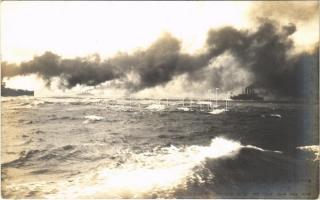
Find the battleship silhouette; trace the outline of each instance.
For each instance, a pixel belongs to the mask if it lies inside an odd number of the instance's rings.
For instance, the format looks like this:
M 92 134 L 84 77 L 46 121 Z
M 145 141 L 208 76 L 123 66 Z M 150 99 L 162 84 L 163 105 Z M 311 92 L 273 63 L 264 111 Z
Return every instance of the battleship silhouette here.
M 24 90 L 18 89 L 6 88 L 5 83 L 1 83 L 1 96 L 26 96 L 24 95 L 29 96 L 34 96 L 34 91 Z
M 229 97 L 232 99 L 235 100 L 249 100 L 262 101 L 264 100 L 262 96 L 261 98 L 257 93 L 256 94 L 253 87 L 251 86 L 247 86 L 249 87 L 246 87 L 244 91 L 243 92 L 243 93 Z

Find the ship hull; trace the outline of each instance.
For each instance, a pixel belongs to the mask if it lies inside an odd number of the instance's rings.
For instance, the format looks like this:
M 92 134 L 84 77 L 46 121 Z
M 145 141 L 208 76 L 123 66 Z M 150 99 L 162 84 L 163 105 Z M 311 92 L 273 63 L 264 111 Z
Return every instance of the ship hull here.
M 1 96 L 7 97 L 8 96 L 34 96 L 34 91 L 22 90 L 18 90 L 7 88 L 2 88 L 1 91 Z
M 230 98 L 233 100 L 244 100 L 251 101 L 249 100 L 254 101 L 261 101 L 265 100 L 263 98 L 258 96 L 244 95 L 238 95 L 236 96 L 231 96 Z

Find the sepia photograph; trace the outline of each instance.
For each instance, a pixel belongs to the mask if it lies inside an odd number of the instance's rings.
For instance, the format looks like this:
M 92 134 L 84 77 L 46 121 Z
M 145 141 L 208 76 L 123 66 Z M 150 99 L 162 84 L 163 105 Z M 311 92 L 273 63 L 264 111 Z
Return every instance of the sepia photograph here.
M 319 1 L 0 1 L 1 104 L 1 198 L 6 199 L 319 199 L 319 163 L 320 157 L 319 134 Z

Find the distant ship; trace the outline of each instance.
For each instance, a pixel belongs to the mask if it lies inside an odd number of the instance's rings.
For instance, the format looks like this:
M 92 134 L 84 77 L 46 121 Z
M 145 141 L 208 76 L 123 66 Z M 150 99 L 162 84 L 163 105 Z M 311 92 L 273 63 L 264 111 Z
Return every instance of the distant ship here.
M 257 92 L 256 94 L 253 87 L 251 86 L 247 87 L 246 87 L 242 94 L 231 96 L 230 98 L 234 100 L 247 100 L 262 101 L 264 100 L 263 97 L 258 96 Z
M 25 96 L 23 95 L 30 96 L 34 96 L 34 91 L 30 91 L 26 90 L 16 89 L 6 88 L 5 83 L 1 83 L 1 96 Z

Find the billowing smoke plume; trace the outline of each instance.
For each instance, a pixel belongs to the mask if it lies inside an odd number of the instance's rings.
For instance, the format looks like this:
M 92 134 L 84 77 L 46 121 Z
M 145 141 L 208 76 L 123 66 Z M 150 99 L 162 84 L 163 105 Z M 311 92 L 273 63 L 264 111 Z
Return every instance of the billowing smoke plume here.
M 24 75 L 36 73 L 41 77 L 49 84 L 53 77 L 59 77 L 65 80 L 61 82 L 61 86 L 71 88 L 78 84 L 82 84 L 91 86 L 99 84 L 106 81 L 114 79 L 120 77 L 120 73 L 116 71 L 118 69 L 107 62 L 100 62 L 100 59 L 98 55 L 93 56 L 86 58 L 66 59 L 62 59 L 57 55 L 50 52 L 46 52 L 41 56 L 34 57 L 34 59 L 28 62 L 21 63 L 20 67 L 11 64 L 3 63 L 2 66 L 2 77 L 7 76 Z
M 265 89 L 274 94 L 278 95 L 296 97 L 315 94 L 310 94 L 311 91 L 305 89 L 310 88 L 314 89 L 317 85 L 318 63 L 318 46 L 314 51 L 310 53 L 305 52 L 297 55 L 291 55 L 293 47 L 293 42 L 289 36 L 294 33 L 296 29 L 294 25 L 290 24 L 286 26 L 278 26 L 273 22 L 266 20 L 259 26 L 257 30 L 252 32 L 246 31 L 239 31 L 231 27 L 227 27 L 219 30 L 210 30 L 207 42 L 211 55 L 216 55 L 228 51 L 235 56 L 240 64 L 239 66 L 246 69 L 253 74 L 253 87 Z
M 170 34 L 166 33 L 149 47 L 149 48 L 143 51 L 138 51 L 132 54 L 121 54 L 113 58 L 109 59 L 109 62 L 126 73 L 131 72 L 138 76 L 138 81 L 134 84 L 131 83 L 127 86 L 134 90 L 140 90 L 146 88 L 153 87 L 159 85 L 164 85 L 173 79 L 174 77 L 184 73 L 189 73 L 197 70 L 208 65 L 209 59 L 208 55 L 191 55 L 185 54 L 181 52 L 181 48 L 180 41 L 172 36 Z
M 52 53 L 48 52 L 18 66 L 4 63 L 2 67 L 2 76 L 11 76 L 36 73 L 50 84 L 51 78 L 60 77 L 62 87 L 72 88 L 78 84 L 87 85 L 97 85 L 112 80 L 120 80 L 128 90 L 133 91 L 165 85 L 180 75 L 187 75 L 189 83 L 206 81 L 207 87 L 219 87 L 226 90 L 231 90 L 239 84 L 239 80 L 235 81 L 238 74 L 245 70 L 250 76 L 250 80 L 254 87 L 264 90 L 274 95 L 292 97 L 314 96 L 317 90 L 318 70 L 318 43 L 314 51 L 297 54 L 293 54 L 294 44 L 290 37 L 296 30 L 295 24 L 290 24 L 285 26 L 281 26 L 273 21 L 260 19 L 260 25 L 251 30 L 238 30 L 232 27 L 226 27 L 209 30 L 206 45 L 202 53 L 191 55 L 182 52 L 180 41 L 169 34 L 165 34 L 148 48 L 144 50 L 140 50 L 130 54 L 122 53 L 107 60 L 101 61 L 98 55 L 86 58 L 64 59 Z M 210 65 L 225 54 L 230 54 L 234 59 L 232 66 L 227 63 L 221 62 L 221 66 L 215 68 Z M 129 75 L 135 77 L 133 82 Z

